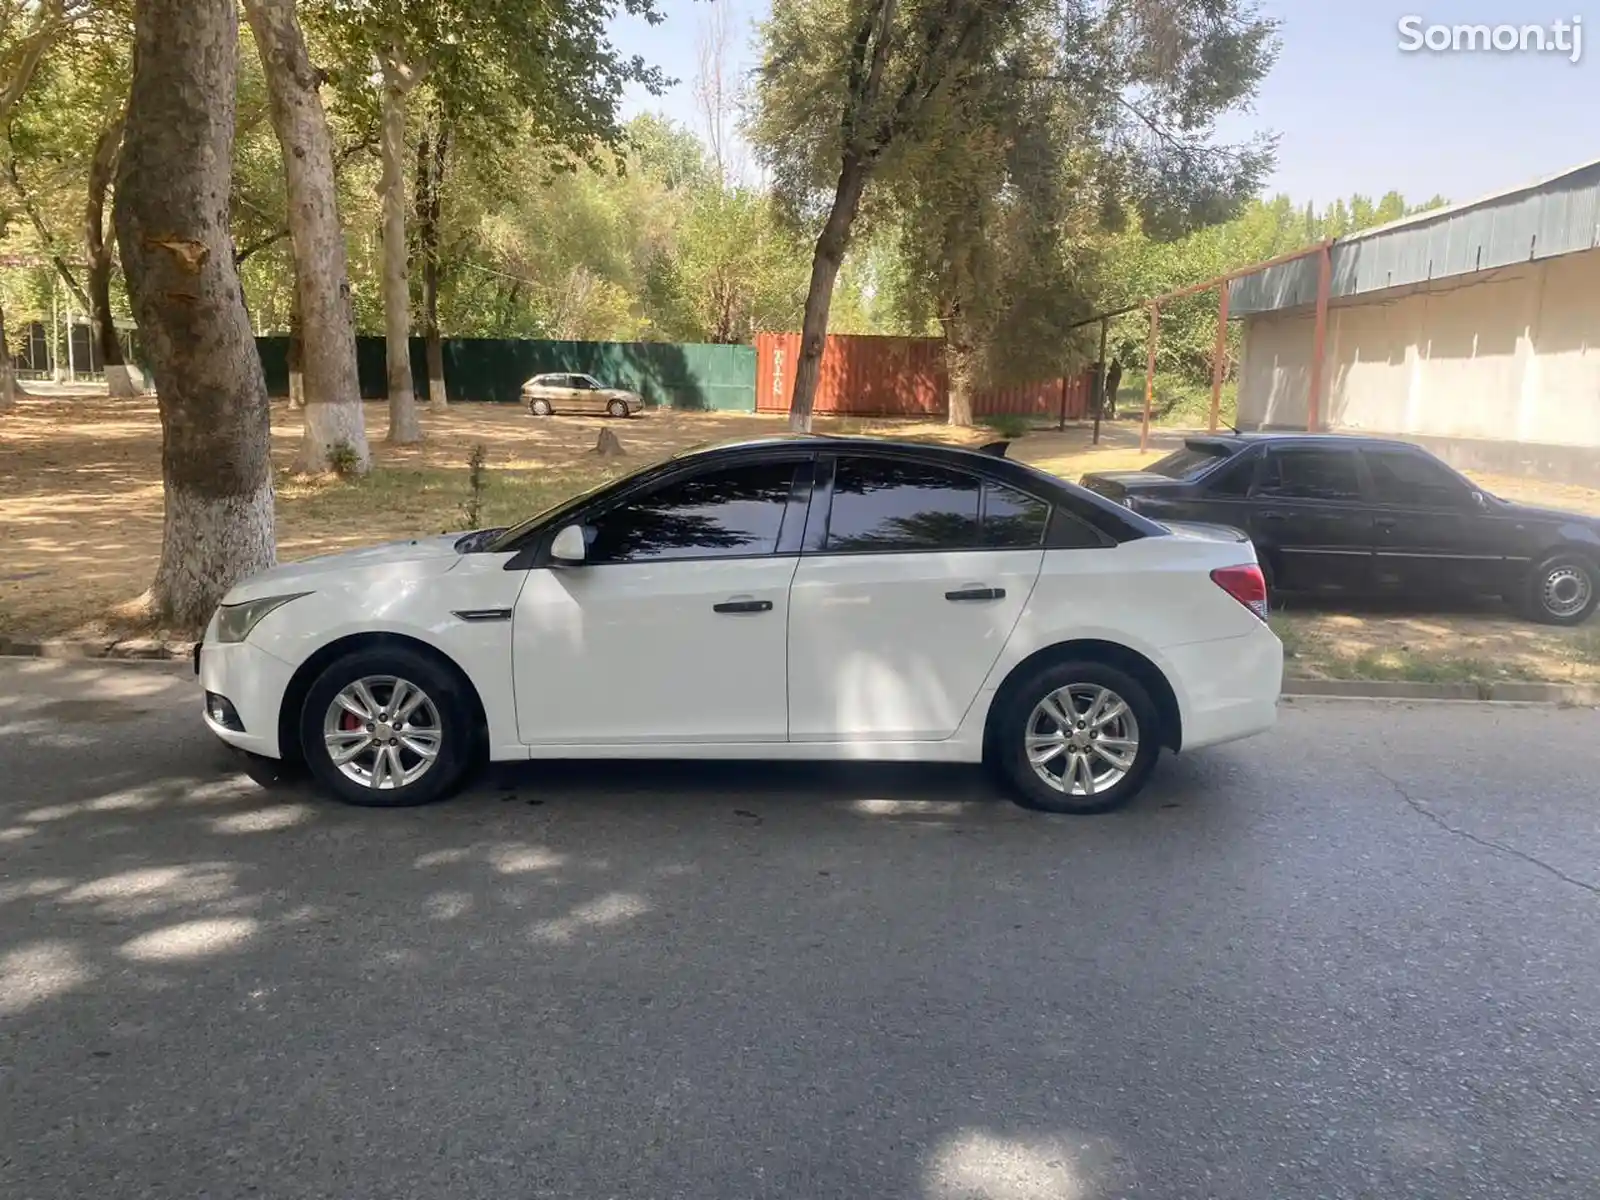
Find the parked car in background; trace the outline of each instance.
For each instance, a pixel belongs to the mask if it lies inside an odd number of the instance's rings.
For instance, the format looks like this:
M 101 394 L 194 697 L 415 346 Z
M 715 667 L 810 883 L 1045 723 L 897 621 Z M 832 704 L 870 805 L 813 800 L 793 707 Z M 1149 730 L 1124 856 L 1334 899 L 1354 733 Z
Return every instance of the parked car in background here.
M 988 453 L 919 444 L 808 436 L 775 438 L 688 452 L 567 501 L 512 528 L 404 542 L 279 566 L 242 583 L 227 594 L 196 652 L 209 729 L 254 757 L 304 763 L 326 790 L 352 804 L 420 804 L 452 792 L 474 761 L 561 758 L 991 761 L 1027 806 L 1068 814 L 1108 811 L 1136 795 L 1164 748 L 1184 752 L 1253 735 L 1275 724 L 1283 648 L 1266 623 L 1266 587 L 1249 542 L 1234 531 L 1159 525 L 1045 473 Z
M 643 411 L 644 401 L 639 394 L 630 390 L 606 387 L 590 375 L 574 373 L 548 373 L 535 376 L 522 385 L 522 399 L 534 416 L 547 416 L 555 414 L 600 415 L 623 418 L 635 415 Z
M 1467 596 L 1500 596 L 1530 620 L 1572 626 L 1589 619 L 1600 599 L 1600 518 L 1525 506 L 1491 495 L 1415 444 L 1353 435 L 1234 434 L 1188 438 L 1183 447 L 1143 470 L 1095 472 L 1082 477 L 1082 486 L 1156 521 L 1204 521 L 1236 527 L 1252 539 L 1274 593 L 1389 595 L 1424 603 Z

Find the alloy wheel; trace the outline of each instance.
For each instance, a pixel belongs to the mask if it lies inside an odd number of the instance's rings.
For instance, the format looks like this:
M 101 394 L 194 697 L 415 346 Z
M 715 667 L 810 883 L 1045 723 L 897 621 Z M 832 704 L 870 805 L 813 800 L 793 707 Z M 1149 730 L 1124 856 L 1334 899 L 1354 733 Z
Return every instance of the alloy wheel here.
M 1132 770 L 1139 754 L 1140 728 L 1128 701 L 1110 689 L 1094 684 L 1072 684 L 1053 691 L 1036 705 L 1024 729 L 1028 761 L 1039 778 L 1052 789 L 1070 796 L 1093 797 L 1119 785 Z
M 376 791 L 394 790 L 414 784 L 433 768 L 443 744 L 443 728 L 437 706 L 424 690 L 408 680 L 392 676 L 368 676 L 351 682 L 338 692 L 324 716 L 323 739 L 330 761 L 339 772 L 354 783 Z

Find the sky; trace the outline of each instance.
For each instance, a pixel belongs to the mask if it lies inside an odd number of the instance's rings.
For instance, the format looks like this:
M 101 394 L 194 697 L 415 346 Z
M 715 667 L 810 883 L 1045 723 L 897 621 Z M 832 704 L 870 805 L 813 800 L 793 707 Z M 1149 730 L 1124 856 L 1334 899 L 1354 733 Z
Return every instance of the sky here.
M 1249 113 L 1228 116 L 1218 130 L 1226 140 L 1243 140 L 1260 131 L 1279 135 L 1277 170 L 1264 190 L 1323 205 L 1355 193 L 1376 196 L 1395 189 L 1416 203 L 1438 194 L 1455 203 L 1528 183 L 1600 156 L 1600 0 L 1359 0 L 1259 0 L 1263 13 L 1281 22 L 1282 52 Z M 683 81 L 659 99 L 635 88 L 626 98 L 626 113 L 659 112 L 701 129 L 692 91 L 699 35 L 710 2 L 726 7 L 736 36 L 729 58 L 747 72 L 757 62 L 755 24 L 765 13 L 768 0 L 657 0 L 667 20 L 653 29 L 632 18 L 620 17 L 611 28 L 618 48 L 642 56 Z M 1400 21 L 1407 16 L 1422 17 L 1422 25 L 1552 23 L 1580 17 L 1584 35 L 1579 63 L 1566 54 L 1403 53 Z

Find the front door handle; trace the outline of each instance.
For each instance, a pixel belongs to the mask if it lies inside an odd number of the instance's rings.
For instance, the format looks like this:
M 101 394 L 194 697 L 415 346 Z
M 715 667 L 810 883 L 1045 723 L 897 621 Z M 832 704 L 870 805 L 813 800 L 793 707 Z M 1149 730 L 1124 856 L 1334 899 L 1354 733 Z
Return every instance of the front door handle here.
M 1375 520 L 1375 525 L 1377 529 L 1385 531 L 1391 531 L 1396 527 L 1397 523 L 1396 519 L 1384 518 L 1379 518 Z
M 1002 600 L 1006 596 L 1005 589 L 985 587 L 974 587 L 945 593 L 946 600 L 953 602 L 980 602 Z
M 747 614 L 762 613 L 772 611 L 774 605 L 770 600 L 733 600 L 714 605 L 714 612 L 720 614 Z
M 1260 513 L 1260 518 L 1265 521 L 1282 521 L 1287 519 L 1284 513 L 1273 510 L 1268 510 Z

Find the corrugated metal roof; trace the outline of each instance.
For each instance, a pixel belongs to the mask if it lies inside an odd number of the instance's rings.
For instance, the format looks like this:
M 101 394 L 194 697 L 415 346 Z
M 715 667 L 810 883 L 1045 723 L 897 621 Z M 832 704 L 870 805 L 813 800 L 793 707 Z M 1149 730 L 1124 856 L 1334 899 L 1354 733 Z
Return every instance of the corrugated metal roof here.
M 1331 297 L 1337 299 L 1589 250 L 1600 246 L 1600 159 L 1544 180 L 1467 203 L 1421 213 L 1338 240 L 1331 250 L 1332 268 Z M 1230 312 L 1238 316 L 1315 304 L 1318 274 L 1318 259 L 1314 256 L 1241 277 L 1230 285 Z

